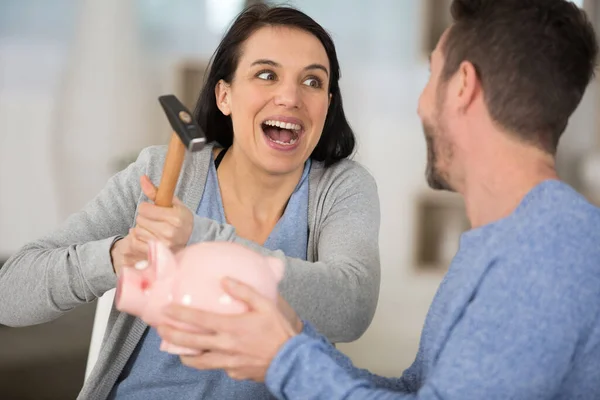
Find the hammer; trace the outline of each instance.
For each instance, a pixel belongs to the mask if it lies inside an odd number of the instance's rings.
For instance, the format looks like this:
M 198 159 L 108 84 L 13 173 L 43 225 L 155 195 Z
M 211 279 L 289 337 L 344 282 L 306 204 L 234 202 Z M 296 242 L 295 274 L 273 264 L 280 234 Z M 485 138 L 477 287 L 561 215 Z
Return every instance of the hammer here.
M 174 95 L 163 95 L 158 98 L 160 103 L 163 108 L 173 130 L 169 143 L 160 183 L 158 187 L 155 202 L 156 206 L 171 207 L 175 190 L 187 150 L 191 152 L 199 151 L 204 148 L 206 141 L 205 135 L 188 110 Z

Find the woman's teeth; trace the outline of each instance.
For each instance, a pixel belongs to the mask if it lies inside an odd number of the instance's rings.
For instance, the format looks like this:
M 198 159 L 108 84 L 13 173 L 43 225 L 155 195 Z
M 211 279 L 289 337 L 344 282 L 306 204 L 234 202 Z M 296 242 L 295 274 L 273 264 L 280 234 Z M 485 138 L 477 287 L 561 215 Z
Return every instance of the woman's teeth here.
M 292 146 L 297 142 L 303 129 L 301 125 L 293 123 L 284 122 L 276 120 L 268 120 L 263 123 L 263 131 L 271 142 L 284 146 Z
M 286 146 L 285 145 L 289 146 L 295 144 L 297 140 L 297 138 L 293 138 L 288 142 L 284 142 L 279 140 L 275 140 L 268 136 L 267 136 L 269 140 L 273 142 L 282 145 Z
M 294 131 L 299 131 L 301 130 L 301 126 L 297 124 L 281 122 L 281 121 L 272 120 L 268 120 L 264 122 L 265 125 L 277 127 L 281 129 L 284 129 Z

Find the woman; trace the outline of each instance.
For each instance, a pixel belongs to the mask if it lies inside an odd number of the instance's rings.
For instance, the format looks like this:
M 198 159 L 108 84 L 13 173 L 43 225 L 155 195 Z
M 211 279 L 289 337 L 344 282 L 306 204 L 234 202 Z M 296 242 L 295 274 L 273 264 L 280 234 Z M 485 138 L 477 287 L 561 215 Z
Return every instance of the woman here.
M 224 240 L 241 242 L 260 252 L 285 259 L 287 272 L 281 285 L 282 295 L 303 319 L 309 321 L 333 342 L 353 341 L 367 329 L 376 308 L 379 286 L 379 258 L 378 251 L 379 205 L 375 182 L 365 169 L 346 159 L 354 152 L 354 135 L 344 116 L 339 86 L 339 68 L 333 41 L 318 23 L 295 9 L 259 5 L 246 9 L 236 20 L 217 49 L 194 115 L 211 144 L 188 159 L 177 189 L 178 200 L 172 209 L 152 205 L 155 189 L 152 182 L 159 181 L 166 147 L 151 147 L 142 151 L 137 161 L 110 179 L 103 191 L 85 207 L 49 236 L 25 246 L 0 270 L 0 292 L 5 300 L 0 305 L 0 323 L 19 326 L 45 322 L 114 288 L 119 271 L 146 259 L 148 241 L 158 238 L 175 250 L 194 242 Z M 271 397 L 263 384 L 233 381 L 222 371 L 198 371 L 182 365 L 178 357 L 159 351 L 159 335 L 140 320 L 113 310 L 99 358 L 79 398 L 188 399 L 259 399 Z

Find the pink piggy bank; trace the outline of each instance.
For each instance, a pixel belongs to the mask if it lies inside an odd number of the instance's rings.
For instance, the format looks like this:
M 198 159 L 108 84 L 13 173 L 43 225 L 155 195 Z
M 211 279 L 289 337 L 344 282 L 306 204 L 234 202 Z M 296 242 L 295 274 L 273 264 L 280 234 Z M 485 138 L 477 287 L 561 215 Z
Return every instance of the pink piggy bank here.
M 135 268 L 123 268 L 118 281 L 115 300 L 117 309 L 138 317 L 152 327 L 165 323 L 168 319 L 161 310 L 171 302 L 213 312 L 228 314 L 246 312 L 245 304 L 235 300 L 226 294 L 222 286 L 223 277 L 231 277 L 251 286 L 264 296 L 276 302 L 278 297 L 278 285 L 284 274 L 284 263 L 279 259 L 262 255 L 241 245 L 230 242 L 207 242 L 191 245 L 176 254 L 160 242 L 150 243 L 148 263 L 138 263 Z M 196 351 L 176 346 L 163 341 L 160 349 L 173 354 L 186 355 L 196 355 Z

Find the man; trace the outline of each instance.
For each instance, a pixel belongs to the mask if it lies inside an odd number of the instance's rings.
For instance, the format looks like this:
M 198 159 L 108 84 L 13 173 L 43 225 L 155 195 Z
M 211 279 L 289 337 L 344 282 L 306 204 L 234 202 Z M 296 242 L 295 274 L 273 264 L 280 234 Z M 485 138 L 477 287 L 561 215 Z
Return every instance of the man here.
M 423 122 L 428 148 L 427 180 L 432 188 L 459 192 L 463 198 L 472 228 L 461 237 L 459 249 L 434 299 L 426 319 L 416 360 L 400 379 L 385 379 L 356 368 L 307 324 L 303 324 L 284 306 L 281 311 L 247 287 L 228 281 L 227 291 L 248 304 L 251 312 L 238 316 L 221 316 L 179 307 L 169 309 L 173 317 L 213 332 L 201 335 L 161 326 L 159 333 L 173 343 L 208 351 L 197 357 L 182 357 L 186 364 L 200 369 L 223 368 L 234 378 L 264 380 L 274 395 L 282 399 L 600 399 L 600 211 L 557 177 L 554 158 L 559 139 L 592 77 L 598 50 L 595 35 L 583 12 L 567 0 L 454 0 L 452 5 L 453 25 L 445 32 L 431 56 L 431 77 L 419 100 L 419 115 Z

